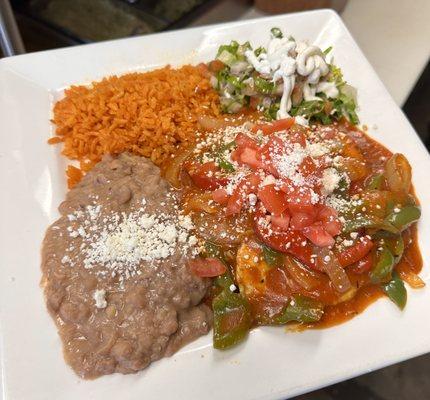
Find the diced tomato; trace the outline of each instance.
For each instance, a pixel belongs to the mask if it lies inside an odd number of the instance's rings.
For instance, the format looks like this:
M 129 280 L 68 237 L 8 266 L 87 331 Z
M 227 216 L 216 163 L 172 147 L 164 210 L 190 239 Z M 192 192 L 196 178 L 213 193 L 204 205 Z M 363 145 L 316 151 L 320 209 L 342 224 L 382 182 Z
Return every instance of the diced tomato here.
M 266 209 L 270 212 L 274 214 L 281 214 L 286 210 L 288 206 L 287 199 L 285 193 L 280 190 L 276 188 L 274 184 L 270 184 L 262 187 L 258 191 L 257 195 L 259 199 L 263 204 Z
M 372 268 L 373 264 L 373 259 L 372 254 L 370 251 L 368 254 L 361 259 L 353 266 L 350 269 L 353 273 L 360 274 L 367 272 Z
M 261 183 L 262 179 L 260 175 L 256 173 L 250 173 L 246 178 L 247 181 L 249 182 L 251 191 L 256 191 L 259 184 Z
M 240 162 L 247 165 L 252 169 L 256 169 L 261 168 L 262 164 L 261 160 L 258 159 L 258 152 L 257 150 L 246 147 L 245 147 L 240 155 Z
M 318 222 L 306 227 L 302 231 L 305 237 L 306 237 L 313 243 L 317 246 L 322 247 L 333 246 L 335 242 L 333 238 L 324 228 L 321 223 Z
M 259 155 L 259 147 L 256 141 L 255 141 L 247 135 L 243 133 L 239 133 L 236 137 L 235 140 L 237 147 L 231 154 L 231 159 L 241 164 L 245 164 L 249 166 L 254 169 L 261 167 L 261 163 Z
M 315 211 L 315 207 L 312 203 L 312 189 L 306 186 L 299 187 L 294 185 L 286 180 L 283 180 L 283 182 L 280 186 L 281 190 L 286 193 L 287 196 L 288 206 L 291 213 L 293 215 L 297 213 L 306 213 L 312 215 Z
M 222 188 L 219 188 L 212 192 L 212 199 L 216 202 L 222 205 L 226 204 L 228 200 L 229 196 L 226 190 Z
M 231 215 L 236 214 L 240 212 L 245 201 L 246 196 L 251 193 L 257 191 L 257 188 L 261 181 L 261 179 L 259 175 L 255 173 L 251 173 L 240 182 L 239 183 L 234 190 L 233 193 L 228 200 L 227 205 L 226 215 Z
M 318 205 L 318 212 L 317 219 L 322 222 L 324 228 L 330 235 L 335 236 L 340 233 L 342 229 L 342 225 L 337 216 L 337 212 L 333 208 L 323 205 Z
M 315 163 L 312 158 L 313 157 L 307 156 L 306 156 L 298 168 L 298 172 L 301 173 L 302 176 L 307 177 L 315 173 L 317 169 L 317 167 Z
M 348 266 L 358 261 L 367 255 L 373 247 L 373 242 L 369 237 L 365 236 L 357 241 L 353 246 L 347 248 L 338 254 L 338 259 L 341 265 L 344 267 Z
M 312 255 L 313 254 L 311 246 L 309 246 L 306 237 L 300 232 L 289 229 L 285 231 L 272 229 L 271 224 L 267 224 L 264 212 L 262 210 L 258 210 L 254 216 L 254 230 L 259 239 L 264 243 L 278 251 L 291 254 L 306 265 L 314 269 L 316 268 L 316 263 Z
M 218 60 L 214 60 L 209 63 L 208 67 L 210 71 L 215 73 L 221 70 L 226 66 L 222 61 Z
M 244 194 L 243 196 L 239 191 L 233 193 L 230 197 L 227 202 L 226 211 L 226 215 L 228 216 L 240 213 L 242 209 L 244 202 Z
M 276 227 L 282 230 L 286 230 L 289 228 L 290 220 L 290 215 L 286 213 L 283 213 L 279 215 L 272 215 L 271 218 L 271 223 Z
M 259 131 L 260 130 L 262 131 L 264 135 L 269 135 L 276 132 L 287 130 L 294 124 L 295 120 L 294 118 L 289 118 L 285 119 L 277 120 L 269 124 L 258 124 L 253 127 L 252 130 L 255 133 Z
M 238 133 L 236 137 L 235 138 L 235 142 L 238 148 L 246 148 L 244 147 L 251 148 L 257 150 L 259 149 L 259 146 L 257 142 L 253 139 L 247 135 L 243 133 Z
M 312 224 L 315 220 L 315 219 L 314 215 L 305 213 L 298 212 L 300 213 L 296 213 L 291 216 L 290 225 L 291 229 L 296 230 L 300 230 Z
M 192 180 L 195 185 L 201 189 L 206 190 L 214 190 L 218 188 L 227 184 L 227 178 L 225 177 L 219 176 L 220 170 L 215 164 L 214 162 L 209 162 L 201 164 L 194 162 L 185 163 L 185 167 Z
M 259 158 L 262 162 L 261 168 L 278 178 L 279 174 L 274 164 L 274 158 L 279 159 L 288 154 L 291 150 L 287 149 L 286 144 L 282 139 L 276 136 L 271 136 L 268 142 L 263 146 L 259 150 Z
M 236 148 L 235 151 L 234 149 L 230 155 L 231 160 L 236 162 L 241 163 L 241 156 L 243 149 L 244 148 Z
M 250 105 L 249 103 L 250 108 L 256 110 L 259 106 L 261 99 L 255 96 L 251 96 L 250 99 Z
M 215 258 L 196 258 L 188 261 L 188 265 L 191 270 L 196 276 L 203 277 L 215 277 L 221 275 L 226 272 L 226 266 L 219 260 Z
M 321 137 L 321 138 L 326 140 L 335 139 L 339 134 L 339 130 L 336 128 L 331 126 L 321 125 L 318 128 L 317 126 L 317 131 Z
M 289 133 L 288 140 L 291 143 L 297 143 L 301 145 L 301 147 L 305 148 L 306 146 L 306 138 L 305 134 L 301 131 L 294 131 Z

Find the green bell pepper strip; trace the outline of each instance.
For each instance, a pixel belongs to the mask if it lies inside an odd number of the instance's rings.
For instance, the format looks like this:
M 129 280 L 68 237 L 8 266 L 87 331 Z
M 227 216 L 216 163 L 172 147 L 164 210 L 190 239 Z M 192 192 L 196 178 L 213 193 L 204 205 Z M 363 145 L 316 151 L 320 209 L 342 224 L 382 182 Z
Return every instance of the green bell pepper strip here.
M 404 283 L 396 272 L 394 272 L 391 280 L 387 283 L 381 285 L 382 289 L 393 302 L 402 310 L 403 310 L 406 304 L 407 300 L 407 292 L 405 288 Z
M 395 257 L 388 248 L 384 245 L 382 249 L 377 256 L 377 261 L 373 269 L 371 270 L 370 275 L 371 281 L 374 283 L 379 283 L 385 280 L 390 277 L 392 271 L 395 264 Z
M 262 246 L 263 254 L 263 258 L 266 263 L 270 266 L 281 266 L 283 265 L 285 260 L 285 256 L 284 254 L 273 249 L 268 246 L 263 244 Z
M 399 212 L 392 212 L 386 219 L 387 222 L 394 226 L 401 231 L 405 230 L 408 227 L 419 219 L 421 215 L 421 211 L 419 207 L 411 205 L 401 208 Z
M 379 174 L 372 176 L 367 184 L 367 187 L 365 187 L 369 190 L 379 190 L 381 189 L 385 179 L 383 174 Z
M 404 252 L 405 246 L 403 238 L 401 234 L 393 234 L 389 232 L 385 231 L 377 231 L 373 236 L 374 239 L 382 239 L 384 243 L 391 252 L 395 258 L 395 263 L 397 263 L 401 258 Z
M 378 230 L 384 230 L 395 234 L 400 232 L 398 229 L 387 221 L 382 220 L 375 217 L 367 216 L 362 216 L 352 219 L 347 219 L 343 226 L 342 230 L 344 233 L 348 233 L 356 231 L 362 228 Z
M 404 241 L 401 235 L 395 235 L 397 236 L 388 237 L 384 239 L 386 245 L 391 252 L 396 258 L 400 258 L 402 255 L 404 251 L 405 246 L 404 245 Z
M 219 295 L 215 297 L 212 304 L 214 315 L 214 322 L 213 343 L 215 348 L 220 349 L 225 349 L 235 345 L 244 339 L 247 335 L 252 325 L 252 319 L 249 304 L 240 294 L 231 292 L 229 289 L 224 289 Z
M 285 307 L 283 311 L 275 317 L 273 322 L 276 324 L 285 324 L 292 321 L 295 321 L 303 323 L 309 323 L 319 321 L 322 317 L 324 313 L 324 308 L 323 304 L 313 299 L 300 295 L 295 295 L 289 305 Z
M 219 286 L 223 290 L 212 300 L 212 306 L 214 314 L 214 328 L 213 339 L 214 347 L 218 349 L 224 349 L 233 346 L 245 338 L 252 324 L 252 319 L 249 305 L 246 299 L 239 293 L 232 292 L 230 288 L 234 283 L 231 273 L 228 269 L 223 275 L 217 277 L 214 281 L 215 285 Z M 227 265 L 224 255 L 220 246 L 210 241 L 206 241 L 205 246 L 205 254 L 209 257 L 213 257 L 218 259 Z

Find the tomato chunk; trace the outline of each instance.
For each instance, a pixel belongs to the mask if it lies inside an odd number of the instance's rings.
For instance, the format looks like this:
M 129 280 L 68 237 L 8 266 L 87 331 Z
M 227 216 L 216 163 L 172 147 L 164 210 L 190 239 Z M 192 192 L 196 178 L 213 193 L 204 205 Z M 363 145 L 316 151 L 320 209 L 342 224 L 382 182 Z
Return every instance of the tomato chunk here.
M 314 174 L 316 172 L 317 168 L 317 167 L 311 156 L 306 156 L 298 168 L 298 172 L 301 173 L 302 176 L 307 177 Z
M 360 274 L 367 272 L 372 268 L 373 264 L 373 259 L 372 254 L 370 251 L 369 253 L 357 262 L 356 265 L 352 266 L 350 269 L 353 273 Z
M 243 164 L 247 164 L 250 168 L 254 170 L 259 168 L 263 165 L 262 164 L 261 160 L 259 160 L 258 151 L 254 149 L 246 147 L 245 147 L 239 156 L 239 161 Z
M 302 231 L 305 236 L 314 244 L 319 247 L 328 247 L 333 246 L 335 242 L 333 237 L 327 232 L 321 224 L 317 222 L 309 226 L 305 227 Z
M 215 258 L 197 258 L 188 261 L 188 265 L 191 270 L 196 276 L 203 277 L 215 277 L 221 275 L 226 272 L 226 266 L 219 260 Z
M 229 196 L 226 190 L 222 188 L 219 188 L 212 192 L 212 199 L 216 202 L 222 205 L 226 204 L 228 200 Z
M 286 213 L 283 213 L 279 215 L 272 215 L 271 218 L 271 223 L 276 227 L 282 230 L 286 230 L 289 228 L 290 220 L 290 215 Z
M 311 246 L 309 246 L 306 237 L 301 232 L 288 229 L 284 231 L 273 229 L 271 224 L 267 222 L 265 214 L 259 209 L 254 216 L 254 231 L 261 241 L 274 249 L 282 252 L 291 254 L 306 265 L 314 269 L 316 268 L 316 263 L 313 257 L 312 258 L 313 252 Z
M 257 191 L 257 187 L 261 181 L 261 179 L 258 174 L 252 173 L 246 177 L 237 185 L 232 194 L 228 200 L 227 205 L 226 215 L 233 215 L 239 213 L 241 210 L 245 201 L 247 195 L 253 192 Z
M 194 162 L 190 162 L 185 164 L 185 168 L 190 176 L 194 184 L 199 188 L 205 190 L 214 190 L 218 188 L 227 184 L 227 178 L 220 176 L 220 170 L 214 162 L 209 162 L 201 164 Z
M 288 119 L 283 119 L 277 120 L 269 124 L 259 124 L 255 125 L 252 129 L 253 132 L 256 133 L 260 130 L 262 131 L 264 135 L 269 135 L 276 132 L 280 131 L 287 130 L 295 123 L 295 119 L 293 118 L 286 118 Z
M 262 187 L 258 191 L 257 195 L 260 200 L 268 211 L 274 214 L 282 214 L 286 210 L 288 206 L 287 199 L 285 193 L 280 190 L 277 190 L 274 184 L 270 184 Z
M 287 196 L 288 206 L 291 213 L 293 215 L 297 213 L 305 213 L 310 215 L 314 215 L 316 211 L 315 205 L 312 202 L 312 195 L 313 197 L 312 189 L 306 186 L 297 187 L 287 180 L 283 180 L 282 185 L 281 183 L 280 188 Z
M 300 230 L 312 224 L 315 220 L 314 216 L 310 214 L 299 212 L 294 214 L 293 214 L 290 221 L 290 227 L 295 230 Z
M 238 148 L 242 148 L 244 147 L 251 148 L 257 150 L 259 147 L 257 142 L 249 136 L 243 133 L 238 133 L 235 139 L 235 142 Z
M 226 66 L 222 61 L 218 60 L 213 60 L 209 63 L 208 67 L 210 71 L 214 73 L 218 72 L 224 68 Z
M 318 205 L 318 212 L 317 219 L 322 222 L 324 228 L 330 235 L 335 236 L 340 233 L 342 229 L 342 225 L 337 216 L 337 212 L 333 208 L 323 205 Z
M 367 255 L 373 247 L 373 241 L 369 237 L 365 236 L 357 241 L 354 245 L 344 250 L 338 254 L 338 259 L 340 264 L 344 267 L 348 266 L 358 261 Z

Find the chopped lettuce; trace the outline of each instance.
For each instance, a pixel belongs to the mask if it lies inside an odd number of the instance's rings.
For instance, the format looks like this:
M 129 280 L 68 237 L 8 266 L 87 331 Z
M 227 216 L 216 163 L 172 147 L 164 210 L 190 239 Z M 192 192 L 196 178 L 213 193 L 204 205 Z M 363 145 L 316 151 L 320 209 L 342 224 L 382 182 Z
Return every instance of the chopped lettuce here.
M 274 82 L 272 75 L 262 75 L 256 71 L 245 55 L 247 50 L 252 50 L 257 58 L 268 52 L 262 45 L 254 50 L 248 41 L 242 44 L 232 40 L 230 43 L 219 47 L 216 58 L 224 64 L 224 68 L 215 72 L 211 80 L 213 85 L 220 94 L 220 102 L 222 111 L 226 113 L 235 113 L 251 105 L 261 111 L 268 120 L 276 119 L 282 95 L 281 85 Z M 313 122 L 328 124 L 344 118 L 354 124 L 358 124 L 359 120 L 356 111 L 356 96 L 355 89 L 348 85 L 344 79 L 341 69 L 333 64 L 328 64 L 330 71 L 321 81 L 334 82 L 339 92 L 336 98 L 329 98 L 323 93 L 316 93 L 318 100 L 305 101 L 304 99 L 299 103 L 294 105 L 288 113 L 293 116 L 302 116 Z M 275 26 L 271 31 L 272 38 L 283 38 L 283 32 Z M 333 47 L 329 47 L 322 53 L 327 54 L 331 51 Z M 290 40 L 295 41 L 291 36 Z

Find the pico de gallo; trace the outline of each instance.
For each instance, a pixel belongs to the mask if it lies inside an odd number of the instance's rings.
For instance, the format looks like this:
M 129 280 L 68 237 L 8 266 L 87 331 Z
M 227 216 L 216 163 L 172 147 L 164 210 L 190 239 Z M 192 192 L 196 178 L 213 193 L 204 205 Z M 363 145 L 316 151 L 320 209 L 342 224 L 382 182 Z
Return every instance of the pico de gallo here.
M 324 327 L 346 321 L 361 312 L 374 300 L 385 295 L 402 310 L 405 306 L 407 297 L 404 281 L 416 289 L 425 285 L 418 275 L 421 268 L 421 259 L 417 244 L 415 223 L 420 217 L 420 207 L 413 193 L 410 164 L 402 154 L 393 154 L 345 119 L 328 125 L 318 123 L 304 126 L 291 117 L 269 122 L 250 120 L 239 125 L 229 124 L 223 119 L 210 123 L 211 130 L 201 134 L 194 147 L 181 151 L 165 170 L 165 177 L 182 192 L 182 209 L 191 216 L 201 243 L 201 255 L 189 262 L 189 267 L 197 276 L 213 278 L 213 285 L 207 299 L 214 311 L 214 346 L 223 350 L 243 340 L 252 327 L 260 325 L 292 325 L 302 328 Z

